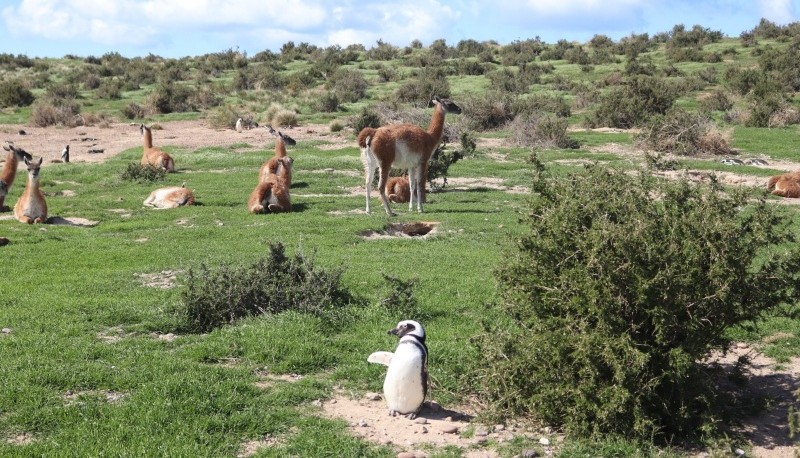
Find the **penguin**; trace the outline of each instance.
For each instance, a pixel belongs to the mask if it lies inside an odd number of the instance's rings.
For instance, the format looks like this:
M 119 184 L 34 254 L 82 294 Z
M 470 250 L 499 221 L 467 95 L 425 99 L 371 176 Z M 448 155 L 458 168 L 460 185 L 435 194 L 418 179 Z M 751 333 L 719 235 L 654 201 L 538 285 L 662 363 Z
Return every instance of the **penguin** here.
M 61 154 L 61 159 L 64 163 L 68 163 L 69 161 L 69 145 L 66 145 L 62 151 Z
M 238 118 L 235 125 L 235 130 L 240 133 L 243 131 L 243 122 L 242 118 Z
M 390 416 L 407 415 L 409 419 L 414 419 L 421 409 L 427 393 L 428 379 L 427 359 L 428 355 L 425 332 L 421 324 L 412 320 L 399 321 L 396 327 L 387 333 L 399 336 L 400 340 L 394 353 L 383 351 L 374 352 L 368 358 L 368 362 L 382 364 L 388 366 L 383 386 L 384 396 L 388 405 Z

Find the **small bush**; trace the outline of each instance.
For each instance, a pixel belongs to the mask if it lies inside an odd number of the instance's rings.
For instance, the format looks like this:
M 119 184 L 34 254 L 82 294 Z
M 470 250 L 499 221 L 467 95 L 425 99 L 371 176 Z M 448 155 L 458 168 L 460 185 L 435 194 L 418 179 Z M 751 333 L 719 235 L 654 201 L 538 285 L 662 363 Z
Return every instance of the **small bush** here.
M 325 92 L 319 97 L 317 99 L 314 105 L 315 109 L 320 112 L 330 113 L 339 111 L 340 107 L 340 100 L 336 93 L 330 92 Z
M 182 295 L 182 301 L 186 311 L 186 322 L 189 329 L 196 332 L 207 332 L 245 317 L 266 314 L 275 314 L 291 310 L 335 320 L 337 311 L 353 302 L 352 298 L 341 282 L 341 272 L 329 272 L 315 267 L 312 261 L 299 254 L 289 257 L 281 243 L 270 244 L 268 255 L 247 266 L 232 266 L 224 263 L 212 270 L 203 264 L 197 269 L 189 269 Z
M 449 167 L 456 162 L 464 157 L 462 151 L 448 151 L 444 141 L 433 153 L 428 163 L 427 176 L 427 182 L 432 191 L 436 192 L 446 187 Z
M 21 107 L 28 106 L 32 104 L 35 98 L 31 91 L 27 88 L 18 80 L 10 80 L 6 81 L 0 81 L 0 108 L 12 107 L 16 106 Z
M 384 273 L 382 275 L 390 289 L 388 295 L 381 299 L 380 303 L 386 310 L 390 312 L 395 321 L 399 321 L 408 317 L 414 317 L 419 321 L 424 321 L 431 317 L 422 308 L 414 295 L 414 288 L 418 282 L 416 278 L 408 280 L 404 280 Z
M 541 112 L 536 113 L 529 113 L 515 118 L 510 127 L 512 133 L 511 140 L 515 145 L 545 149 L 552 148 L 577 149 L 579 146 L 577 141 L 569 138 L 566 133 L 568 125 L 567 118 Z
M 138 119 L 142 119 L 148 116 L 148 112 L 145 107 L 133 102 L 131 102 L 121 109 L 122 115 L 127 119 L 133 120 Z
M 58 104 L 45 100 L 39 100 L 34 104 L 30 121 L 34 126 L 41 127 L 46 127 L 55 125 L 59 125 L 67 127 L 74 127 L 81 125 L 80 110 L 80 104 L 74 100 L 64 101 Z
M 497 91 L 492 91 L 479 94 L 471 94 L 464 98 L 462 107 L 463 109 L 462 116 L 466 117 L 466 123 L 470 129 L 478 131 L 483 131 L 499 127 L 514 119 L 515 113 L 514 111 L 515 97 L 507 92 Z
M 688 156 L 704 154 L 732 154 L 729 137 L 720 133 L 706 117 L 681 109 L 674 109 L 663 116 L 655 116 L 641 132 L 635 136 L 635 140 L 639 146 L 659 152 Z
M 125 181 L 144 182 L 150 182 L 163 181 L 166 175 L 166 170 L 162 167 L 157 167 L 151 164 L 143 165 L 132 161 L 121 174 L 120 178 Z
M 502 298 L 477 341 L 480 357 L 479 388 L 490 418 L 527 417 L 564 430 L 570 437 L 623 437 L 664 442 L 698 439 L 701 434 L 719 434 L 720 427 L 741 417 L 740 404 L 727 396 L 701 362 L 710 351 L 727 348 L 726 330 L 749 323 L 782 304 L 793 304 L 800 299 L 800 255 L 795 234 L 776 208 L 764 199 L 753 201 L 746 190 L 721 191 L 717 184 L 701 185 L 660 179 L 644 172 L 637 175 L 597 165 L 588 166 L 584 171 L 557 177 L 550 176 L 534 156 L 534 183 L 526 221 L 529 231 L 518 239 L 496 274 Z
M 352 119 L 350 123 L 353 128 L 354 132 L 358 133 L 366 127 L 379 128 L 382 123 L 379 115 L 373 110 L 367 107 L 364 107 L 357 116 Z
M 705 112 L 720 111 L 724 112 L 733 108 L 733 103 L 725 92 L 721 90 L 715 90 L 709 94 L 705 95 L 699 99 L 699 108 L 701 112 Z
M 280 126 L 293 127 L 298 125 L 298 117 L 296 112 L 286 108 L 279 103 L 273 102 L 267 109 L 264 114 L 264 120 L 266 124 L 271 124 L 275 126 Z
M 339 121 L 335 120 L 330 123 L 329 128 L 330 132 L 335 133 L 340 132 L 344 129 L 344 125 Z

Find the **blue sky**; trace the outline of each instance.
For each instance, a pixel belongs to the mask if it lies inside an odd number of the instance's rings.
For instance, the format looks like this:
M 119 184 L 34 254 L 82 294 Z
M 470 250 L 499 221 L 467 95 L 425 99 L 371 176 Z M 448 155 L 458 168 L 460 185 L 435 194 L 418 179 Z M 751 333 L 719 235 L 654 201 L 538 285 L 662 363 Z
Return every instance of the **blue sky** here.
M 251 55 L 266 49 L 276 51 L 287 41 L 304 42 L 323 47 L 359 43 L 370 49 L 379 39 L 397 46 L 406 46 L 416 39 L 427 45 L 438 38 L 453 46 L 463 39 L 492 40 L 505 44 L 538 36 L 548 44 L 563 39 L 585 42 L 598 33 L 616 40 L 635 32 L 653 34 L 671 30 L 675 24 L 700 25 L 732 37 L 754 28 L 762 17 L 781 25 L 800 20 L 800 0 L 495 0 L 490 2 L 463 0 L 219 0 L 0 0 L 0 53 L 24 54 L 30 57 L 100 56 L 108 52 L 118 52 L 127 57 L 145 56 L 150 53 L 166 57 L 185 57 L 236 49 Z

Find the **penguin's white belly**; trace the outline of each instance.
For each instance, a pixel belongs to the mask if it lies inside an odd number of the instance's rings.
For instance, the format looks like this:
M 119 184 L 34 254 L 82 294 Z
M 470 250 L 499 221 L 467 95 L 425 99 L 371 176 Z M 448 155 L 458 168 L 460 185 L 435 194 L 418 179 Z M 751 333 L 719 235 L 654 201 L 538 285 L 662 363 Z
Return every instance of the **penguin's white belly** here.
M 402 414 L 407 414 L 417 412 L 424 401 L 424 391 L 422 374 L 423 366 L 423 359 L 421 354 L 413 345 L 401 344 L 393 356 L 388 368 L 383 387 L 384 393 L 389 410 Z

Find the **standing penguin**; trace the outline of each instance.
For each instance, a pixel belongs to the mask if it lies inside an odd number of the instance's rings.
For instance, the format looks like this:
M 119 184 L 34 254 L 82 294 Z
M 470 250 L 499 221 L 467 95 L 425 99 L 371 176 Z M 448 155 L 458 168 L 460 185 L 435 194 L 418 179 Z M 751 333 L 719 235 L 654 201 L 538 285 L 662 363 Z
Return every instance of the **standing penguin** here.
M 69 161 L 69 145 L 67 144 L 64 148 L 61 153 L 61 159 L 64 163 L 68 163 Z
M 391 417 L 398 414 L 409 415 L 409 419 L 414 419 L 421 409 L 427 393 L 428 378 L 427 363 L 428 350 L 425 341 L 425 331 L 421 324 L 412 320 L 403 320 L 393 329 L 387 333 L 396 335 L 401 339 L 394 353 L 382 351 L 372 353 L 368 358 L 368 362 L 382 364 L 389 367 L 383 385 L 384 396 L 387 402 Z
M 240 133 L 243 131 L 243 122 L 242 118 L 238 118 L 235 124 L 235 130 Z

